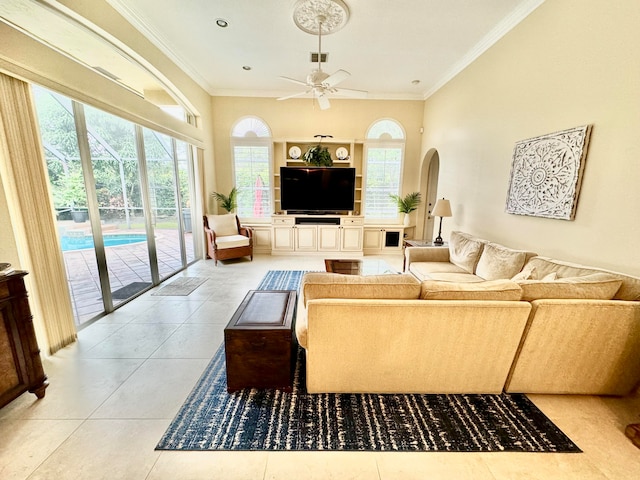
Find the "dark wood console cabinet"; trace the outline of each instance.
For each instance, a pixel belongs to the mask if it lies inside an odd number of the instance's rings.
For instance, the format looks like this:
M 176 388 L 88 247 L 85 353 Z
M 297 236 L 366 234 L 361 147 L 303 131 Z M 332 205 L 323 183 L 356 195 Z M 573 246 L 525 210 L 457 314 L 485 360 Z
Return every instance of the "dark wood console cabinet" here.
M 26 391 L 33 393 L 39 398 L 44 397 L 48 382 L 42 366 L 39 349 L 36 338 L 24 280 L 28 272 L 16 271 L 10 274 L 0 276 L 0 408 Z

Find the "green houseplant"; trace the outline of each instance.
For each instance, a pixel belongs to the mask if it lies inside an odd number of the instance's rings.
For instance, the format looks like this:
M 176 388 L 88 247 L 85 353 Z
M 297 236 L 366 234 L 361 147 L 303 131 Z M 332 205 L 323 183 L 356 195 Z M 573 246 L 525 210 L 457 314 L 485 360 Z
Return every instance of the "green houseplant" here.
M 320 143 L 318 145 L 310 147 L 304 155 L 305 162 L 310 165 L 319 166 L 329 167 L 333 165 L 333 161 L 327 147 L 323 147 Z
M 217 192 L 213 192 L 212 194 L 219 203 L 221 207 L 230 213 L 237 208 L 237 200 L 238 190 L 234 186 L 228 196 Z
M 404 222 L 405 226 L 408 226 L 410 222 L 409 214 L 413 211 L 417 209 L 421 202 L 421 194 L 418 192 L 413 192 L 408 194 L 404 197 L 400 197 L 399 195 L 389 194 L 396 204 L 399 212 L 404 214 Z

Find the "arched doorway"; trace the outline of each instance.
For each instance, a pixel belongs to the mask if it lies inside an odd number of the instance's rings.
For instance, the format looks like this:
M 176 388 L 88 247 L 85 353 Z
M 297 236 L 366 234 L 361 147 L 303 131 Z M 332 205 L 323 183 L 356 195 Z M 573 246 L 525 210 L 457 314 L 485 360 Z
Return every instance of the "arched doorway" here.
M 439 155 L 436 149 L 430 149 L 425 156 L 422 163 L 420 179 L 420 191 L 424 200 L 418 222 L 422 225 L 418 225 L 418 229 L 423 232 L 421 237 L 423 241 L 432 241 L 435 219 L 431 216 L 431 212 L 435 204 L 438 194 L 437 190 L 438 186 L 439 170 L 440 164 Z

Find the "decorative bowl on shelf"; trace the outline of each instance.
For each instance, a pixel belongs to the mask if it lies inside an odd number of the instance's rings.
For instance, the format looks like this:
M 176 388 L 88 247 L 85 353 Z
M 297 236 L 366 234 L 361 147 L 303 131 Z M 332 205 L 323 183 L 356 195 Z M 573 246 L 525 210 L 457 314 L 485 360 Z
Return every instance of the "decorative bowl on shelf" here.
M 292 146 L 289 150 L 289 154 L 290 158 L 295 160 L 299 159 L 302 153 L 300 148 L 297 146 Z
M 336 155 L 339 161 L 340 160 L 344 160 L 348 159 L 349 155 L 349 154 L 348 150 L 344 147 L 339 147 L 336 151 Z

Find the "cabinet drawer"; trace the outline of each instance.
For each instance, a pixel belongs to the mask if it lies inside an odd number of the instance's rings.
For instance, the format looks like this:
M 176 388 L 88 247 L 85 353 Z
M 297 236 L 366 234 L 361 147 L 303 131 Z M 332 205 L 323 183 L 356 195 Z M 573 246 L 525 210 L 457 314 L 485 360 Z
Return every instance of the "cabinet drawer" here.
M 362 218 L 341 218 L 341 225 L 363 225 L 364 223 L 364 219 Z
M 272 224 L 275 225 L 294 225 L 295 223 L 295 218 L 291 217 L 273 217 L 272 220 Z

